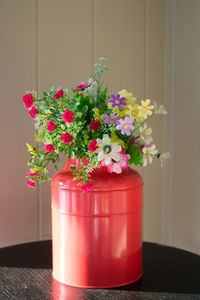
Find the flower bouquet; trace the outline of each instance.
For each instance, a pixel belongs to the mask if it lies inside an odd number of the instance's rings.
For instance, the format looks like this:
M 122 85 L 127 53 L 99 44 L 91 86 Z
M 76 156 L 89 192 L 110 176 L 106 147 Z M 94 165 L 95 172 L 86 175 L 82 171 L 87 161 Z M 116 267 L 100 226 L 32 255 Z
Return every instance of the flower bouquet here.
M 101 78 L 103 71 L 108 70 L 104 58 L 100 58 L 98 63 L 95 66 L 95 73 L 91 76 L 87 82 L 82 82 L 77 86 L 72 89 L 71 96 L 67 89 L 57 89 L 53 88 L 47 92 L 42 92 L 40 97 L 35 91 L 29 91 L 24 95 L 22 100 L 30 116 L 36 121 L 35 126 L 38 132 L 34 135 L 37 146 L 27 145 L 30 156 L 28 163 L 31 167 L 27 177 L 26 184 L 31 187 L 34 188 L 37 183 L 49 180 L 47 167 L 50 162 L 54 164 L 56 171 L 60 166 L 60 154 L 63 153 L 69 158 L 77 158 L 83 162 L 80 166 L 71 166 L 74 179 L 84 192 L 92 188 L 90 177 L 93 170 L 102 166 L 106 166 L 108 173 L 115 173 L 119 174 L 130 165 L 145 166 L 152 161 L 154 157 L 159 158 L 162 167 L 166 159 L 170 157 L 170 153 L 159 153 L 154 143 L 152 144 L 153 139 L 151 135 L 152 131 L 147 125 L 147 121 L 155 115 L 160 114 L 166 114 L 166 111 L 162 105 L 152 104 L 150 99 L 142 100 L 140 104 L 136 103 L 136 99 L 131 92 L 124 89 L 114 94 L 110 94 L 107 87 L 104 90 Z M 84 164 L 84 159 L 87 159 L 87 164 Z

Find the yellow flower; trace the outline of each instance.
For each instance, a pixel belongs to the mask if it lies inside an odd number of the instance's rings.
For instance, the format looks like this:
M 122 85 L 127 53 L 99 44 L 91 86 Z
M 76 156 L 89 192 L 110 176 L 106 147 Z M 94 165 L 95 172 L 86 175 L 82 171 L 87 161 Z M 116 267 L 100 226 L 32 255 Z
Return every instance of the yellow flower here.
M 115 108 L 110 107 L 113 109 L 115 115 L 122 117 L 125 117 L 127 114 L 127 107 L 125 106 L 124 105 L 120 111 L 118 107 L 118 106 L 113 107 Z
M 124 89 L 118 92 L 119 95 L 120 93 L 120 97 L 124 97 L 125 99 L 126 104 L 127 102 L 127 106 L 124 106 L 123 104 L 121 111 L 116 105 L 113 109 L 112 106 L 112 103 L 108 103 L 108 107 L 112 109 L 117 116 L 124 117 L 128 114 L 131 114 L 130 109 L 128 107 L 129 105 L 133 105 L 135 103 L 136 99 L 131 92 L 126 92 L 128 91 Z
M 94 115 L 93 116 L 95 121 L 103 121 L 104 117 L 104 115 L 102 115 L 99 113 L 99 109 L 95 108 L 92 110 L 94 111 Z
M 33 156 L 37 157 L 37 154 L 35 153 L 35 149 L 29 144 L 28 143 L 26 144 L 28 148 L 28 152 L 30 152 Z
M 93 166 L 94 169 L 99 167 L 99 163 L 97 161 Z
M 129 92 L 126 92 L 128 91 L 124 89 L 118 92 L 120 95 L 120 97 L 124 97 L 125 98 L 127 103 L 130 104 L 131 104 L 135 103 L 136 99 L 137 98 L 133 97 L 133 93 Z
M 49 110 L 47 110 L 45 111 L 46 115 L 51 115 L 53 113 Z
M 133 105 L 128 105 L 127 108 L 127 113 L 131 115 L 134 120 L 138 121 L 140 119 L 139 116 L 139 105 L 137 104 Z
M 31 169 L 30 168 L 31 172 L 36 173 L 40 170 L 40 167 L 36 166 L 36 167 Z
M 147 119 L 147 117 L 152 115 L 152 111 L 150 111 L 154 109 L 154 105 L 149 105 L 150 103 L 150 99 L 146 99 L 145 101 L 143 100 L 141 100 L 142 105 L 138 107 L 139 113 L 138 111 L 138 115 L 139 119 L 145 119 L 143 120 Z
M 37 115 L 37 120 L 39 120 L 43 119 L 43 116 L 41 115 Z
M 29 153 L 30 152 L 35 152 L 34 148 L 29 144 L 27 142 L 26 146 L 27 145 Z
M 116 142 L 121 145 L 123 149 L 126 149 L 127 148 L 127 144 L 121 139 L 117 136 L 115 132 L 112 132 L 111 135 L 111 140 L 110 138 L 111 143 L 116 143 Z

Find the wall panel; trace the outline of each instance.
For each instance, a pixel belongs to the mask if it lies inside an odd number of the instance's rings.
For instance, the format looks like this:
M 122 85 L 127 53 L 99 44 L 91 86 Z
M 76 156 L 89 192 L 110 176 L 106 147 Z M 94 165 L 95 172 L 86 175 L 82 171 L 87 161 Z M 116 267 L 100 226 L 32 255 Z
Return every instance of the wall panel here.
M 155 0 L 146 0 L 146 24 L 145 65 L 145 97 L 157 102 L 157 104 L 164 104 L 164 73 L 165 51 L 165 1 Z M 163 184 L 163 173 L 165 172 L 165 168 L 161 169 L 159 160 L 155 159 L 151 165 L 147 166 L 144 170 L 144 240 L 161 242 L 162 238 L 162 218 Z M 167 116 L 159 115 L 150 120 L 149 124 L 152 129 L 152 136 L 159 151 L 169 151 L 167 148 L 163 149 L 163 139 L 164 141 L 163 130 L 164 120 Z
M 14 1 L 10 0 L 0 0 L 0 39 L 1 43 L 0 50 L 0 78 L 1 92 L 0 97 L 1 101 L 0 118 L 0 136 L 1 144 L 0 151 L 1 163 L 0 188 L 1 192 L 0 203 L 0 247 L 11 244 L 34 240 L 38 239 L 38 191 L 34 192 L 25 186 L 24 179 L 27 172 L 26 162 L 28 158 L 26 146 L 26 141 L 32 142 L 33 128 L 33 123 L 22 103 L 21 98 L 27 89 L 36 89 L 36 58 L 35 54 L 36 28 L 36 9 L 34 0 L 27 1 L 25 0 Z
M 39 41 L 38 45 L 39 65 L 39 90 L 47 90 L 53 86 L 57 87 L 62 86 L 70 89 L 78 84 L 82 81 L 87 81 L 93 70 L 93 37 L 94 33 L 93 16 L 93 0 L 87 0 L 83 1 L 75 0 L 59 0 L 55 1 L 51 0 L 39 0 L 38 15 Z M 51 233 L 50 226 L 50 183 L 46 183 L 40 186 L 40 195 L 39 199 L 40 203 L 40 237 L 41 239 L 49 237 Z M 53 169 L 50 174 L 53 174 Z
M 200 77 L 200 45 L 199 36 L 200 20 L 199 16 L 200 6 L 200 2 L 197 0 L 185 1 L 187 0 L 178 0 L 174 1 L 169 1 L 167 13 L 168 21 L 168 25 L 167 70 L 168 79 L 166 87 L 166 91 L 167 95 L 171 95 L 169 102 L 172 114 L 169 120 L 173 127 L 168 123 L 167 140 L 171 145 L 173 155 L 168 176 L 172 176 L 172 180 L 168 184 L 170 193 L 166 194 L 170 200 L 168 204 L 168 222 L 170 226 L 166 236 L 166 241 L 170 244 L 193 252 L 200 253 L 200 226 L 199 217 L 200 203 L 199 199 L 200 189 L 199 183 L 200 173 L 200 166 L 199 151 L 200 143 L 199 134 L 200 126 L 199 119 L 200 103 L 199 99 L 200 89 L 199 85 Z M 174 84 L 169 81 L 170 74 L 173 78 Z M 169 26 L 172 19 L 173 27 Z
M 95 11 L 95 59 L 102 56 L 107 58 L 110 69 L 105 76 L 105 84 L 109 85 L 111 91 L 114 93 L 123 88 L 133 92 L 138 97 L 142 97 L 144 94 L 144 74 L 145 62 L 144 58 L 145 54 L 145 1 L 127 0 L 122 1 L 120 0 L 96 0 Z

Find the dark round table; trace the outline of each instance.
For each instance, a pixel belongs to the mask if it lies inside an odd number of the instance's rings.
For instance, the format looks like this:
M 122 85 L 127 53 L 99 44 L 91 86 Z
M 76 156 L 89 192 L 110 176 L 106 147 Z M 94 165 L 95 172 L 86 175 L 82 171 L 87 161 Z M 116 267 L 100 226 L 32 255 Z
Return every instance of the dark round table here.
M 43 300 L 49 299 L 58 300 L 79 300 L 100 299 L 121 300 L 132 299 L 137 300 L 160 299 L 164 300 L 179 299 L 200 299 L 200 256 L 192 253 L 175 248 L 159 245 L 154 243 L 144 242 L 143 249 L 143 266 L 144 274 L 142 279 L 135 283 L 122 287 L 110 289 L 84 289 L 67 286 L 59 283 L 52 278 L 52 262 L 51 258 L 52 252 L 51 241 L 39 241 L 0 249 L 0 300 Z

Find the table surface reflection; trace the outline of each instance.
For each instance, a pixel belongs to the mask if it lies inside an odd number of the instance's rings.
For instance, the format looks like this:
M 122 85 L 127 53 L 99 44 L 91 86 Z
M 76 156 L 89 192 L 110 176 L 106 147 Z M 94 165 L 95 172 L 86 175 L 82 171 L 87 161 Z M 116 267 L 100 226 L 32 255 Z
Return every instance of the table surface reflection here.
M 0 249 L 0 300 L 44 300 L 48 299 L 57 300 L 76 300 L 103 299 L 119 300 L 134 299 L 139 300 L 156 299 L 200 299 L 200 256 L 186 251 L 153 243 L 144 242 L 143 247 L 143 265 L 144 275 L 142 279 L 133 284 L 122 287 L 110 289 L 84 289 L 67 286 L 59 283 L 52 278 L 52 261 L 51 256 L 52 252 L 51 241 L 41 241 L 18 245 Z

